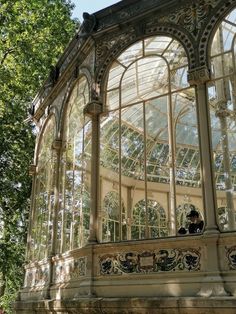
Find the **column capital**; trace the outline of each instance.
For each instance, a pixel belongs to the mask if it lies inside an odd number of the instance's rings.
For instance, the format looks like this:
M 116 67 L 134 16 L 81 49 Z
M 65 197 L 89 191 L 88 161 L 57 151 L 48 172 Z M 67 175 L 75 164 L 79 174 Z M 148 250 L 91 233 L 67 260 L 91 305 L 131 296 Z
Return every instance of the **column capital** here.
M 31 164 L 30 163 L 29 168 L 28 172 L 29 170 L 29 175 L 33 176 L 34 175 L 36 174 L 36 170 L 37 168 L 35 164 Z
M 90 116 L 95 116 L 100 114 L 101 112 L 102 114 L 102 102 L 101 102 L 97 100 L 94 100 L 90 102 L 86 104 L 86 105 L 84 109 L 84 114 Z
M 203 66 L 192 69 L 188 71 L 188 81 L 190 85 L 197 85 L 205 83 L 210 80 L 210 71 L 205 65 Z
M 62 149 L 63 145 L 63 141 L 58 139 L 55 139 L 52 144 L 52 149 L 53 149 L 57 151 L 60 151 L 58 150 Z

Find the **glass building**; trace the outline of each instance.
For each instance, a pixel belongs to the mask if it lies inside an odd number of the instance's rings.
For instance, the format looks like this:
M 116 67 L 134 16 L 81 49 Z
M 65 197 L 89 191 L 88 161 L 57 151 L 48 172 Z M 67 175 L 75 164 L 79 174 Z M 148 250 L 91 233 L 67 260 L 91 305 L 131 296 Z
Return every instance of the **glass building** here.
M 30 224 L 28 233 L 25 281 L 15 305 L 15 311 L 22 314 L 37 313 L 193 313 L 199 314 L 210 309 L 214 313 L 236 313 L 236 68 L 236 4 L 234 0 L 168 1 L 126 0 L 91 15 L 84 13 L 84 20 L 79 31 L 55 67 L 56 79 L 48 80 L 39 92 L 32 105 L 38 133 L 34 161 L 30 168 L 33 180 Z

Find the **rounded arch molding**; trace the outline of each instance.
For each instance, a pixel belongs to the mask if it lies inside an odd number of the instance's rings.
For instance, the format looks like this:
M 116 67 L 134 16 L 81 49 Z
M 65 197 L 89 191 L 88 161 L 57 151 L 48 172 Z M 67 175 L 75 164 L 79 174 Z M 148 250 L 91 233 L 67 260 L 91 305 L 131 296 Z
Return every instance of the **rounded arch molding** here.
M 147 37 L 156 36 L 167 36 L 172 37 L 181 43 L 185 50 L 188 57 L 189 65 L 189 69 L 192 69 L 196 67 L 195 49 L 193 39 L 181 28 L 175 25 L 169 24 L 156 25 L 155 23 L 149 23 L 146 25 L 142 24 L 136 27 L 130 27 L 129 31 L 121 33 L 113 33 L 113 35 L 105 38 L 105 39 L 102 43 L 98 43 L 97 47 L 96 56 L 96 83 L 101 84 L 105 81 L 107 72 L 109 67 L 116 57 L 120 54 L 127 48 L 134 43 Z
M 71 96 L 71 94 L 76 85 L 82 77 L 85 77 L 88 83 L 90 93 L 89 98 L 91 98 L 91 90 L 93 83 L 93 78 L 91 73 L 87 67 L 81 67 L 78 71 L 78 69 L 75 70 L 75 74 L 71 77 L 67 84 L 62 105 L 60 112 L 59 122 L 59 126 L 58 126 L 60 134 L 60 138 L 63 136 L 64 124 L 69 101 Z
M 219 24 L 226 15 L 229 14 L 232 9 L 236 8 L 236 4 L 235 0 L 230 0 L 226 1 L 221 1 L 218 4 L 211 13 L 211 17 L 209 18 L 207 23 L 203 31 L 201 35 L 200 33 L 199 48 L 199 66 L 205 66 L 209 67 L 210 62 L 209 59 L 209 50 L 211 46 L 212 39 Z
M 55 134 L 55 139 L 58 131 L 57 117 L 55 113 L 55 108 L 53 108 L 50 112 L 46 118 L 43 123 L 38 137 L 36 141 L 35 151 L 34 160 L 34 164 L 37 164 L 38 162 L 38 156 L 39 152 L 42 142 L 44 135 L 44 133 L 47 127 L 49 122 L 53 119 L 54 120 Z

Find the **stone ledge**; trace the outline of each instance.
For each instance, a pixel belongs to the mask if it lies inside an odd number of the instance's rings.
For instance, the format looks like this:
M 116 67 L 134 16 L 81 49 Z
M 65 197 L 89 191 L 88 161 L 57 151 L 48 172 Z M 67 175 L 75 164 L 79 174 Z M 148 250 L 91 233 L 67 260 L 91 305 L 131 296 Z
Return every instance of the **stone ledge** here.
M 81 298 L 77 300 L 72 300 L 68 301 L 64 300 L 59 301 L 53 300 L 49 300 L 30 302 L 21 302 L 19 301 L 15 303 L 15 313 L 26 314 L 36 313 L 41 314 L 61 313 L 66 314 L 87 313 L 92 314 L 92 313 L 115 314 L 129 314 L 133 313 L 138 314 L 200 314 L 236 314 L 236 298 L 232 297 L 226 297 L 218 298 L 214 297 L 210 298 L 164 298 L 95 298 Z

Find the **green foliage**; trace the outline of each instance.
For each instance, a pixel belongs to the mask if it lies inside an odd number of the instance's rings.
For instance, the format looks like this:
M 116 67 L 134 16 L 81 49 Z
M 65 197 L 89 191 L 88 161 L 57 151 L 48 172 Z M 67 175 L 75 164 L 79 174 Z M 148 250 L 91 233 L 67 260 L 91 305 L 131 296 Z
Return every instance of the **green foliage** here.
M 11 313 L 10 304 L 14 299 L 15 294 L 22 282 L 24 254 L 26 245 L 26 237 L 31 181 L 28 175 L 28 169 L 33 157 L 34 141 L 33 126 L 24 122 L 27 117 L 28 108 L 34 96 L 48 75 L 51 68 L 56 62 L 59 56 L 75 32 L 77 21 L 71 20 L 71 11 L 73 7 L 69 0 L 0 0 L 0 123 L 0 276 L 0 306 L 4 306 L 6 313 Z

